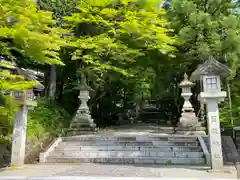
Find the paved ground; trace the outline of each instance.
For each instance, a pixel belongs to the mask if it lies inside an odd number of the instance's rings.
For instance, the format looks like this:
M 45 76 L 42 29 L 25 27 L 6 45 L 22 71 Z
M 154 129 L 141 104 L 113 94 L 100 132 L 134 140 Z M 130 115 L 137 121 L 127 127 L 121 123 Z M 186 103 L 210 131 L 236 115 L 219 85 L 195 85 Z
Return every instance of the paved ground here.
M 207 167 L 203 167 L 169 166 L 156 166 L 152 165 L 150 166 L 144 165 L 146 166 L 140 165 L 139 166 L 133 165 L 116 165 L 94 164 L 45 164 L 47 165 L 41 164 L 37 165 L 26 165 L 22 168 L 16 169 L 8 169 L 4 171 L 0 172 L 0 179 L 2 175 L 3 176 L 96 176 L 101 177 L 105 176 L 120 177 L 118 176 L 125 177 L 160 177 L 167 178 L 165 177 L 174 178 L 219 178 L 226 179 L 233 178 L 237 179 L 237 174 L 234 167 L 226 167 L 222 171 L 218 172 L 208 172 Z

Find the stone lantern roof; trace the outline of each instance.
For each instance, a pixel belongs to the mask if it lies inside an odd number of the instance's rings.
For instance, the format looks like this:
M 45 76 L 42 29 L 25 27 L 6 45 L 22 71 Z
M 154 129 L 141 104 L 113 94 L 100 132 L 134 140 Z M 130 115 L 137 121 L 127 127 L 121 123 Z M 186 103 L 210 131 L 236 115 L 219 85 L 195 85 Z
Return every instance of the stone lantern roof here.
M 43 84 L 39 82 L 39 78 L 34 74 L 33 73 L 37 73 L 36 72 L 32 70 L 20 68 L 16 68 L 17 74 L 24 76 L 24 79 L 28 81 L 37 81 L 37 86 L 36 84 L 33 88 L 39 91 L 43 91 L 44 90 L 44 86 Z M 32 71 L 32 73 L 30 72 Z
M 206 75 L 218 75 L 222 77 L 226 77 L 230 76 L 232 72 L 231 71 L 228 67 L 227 65 L 223 64 L 218 61 L 212 56 L 210 56 L 208 60 L 202 64 L 198 65 L 197 69 L 193 72 L 190 78 L 191 82 L 192 81 L 200 80 L 200 77 Z
M 184 80 L 182 81 L 181 82 L 179 85 L 180 88 L 185 87 L 191 87 L 195 85 L 195 84 L 188 80 L 188 76 L 185 72 L 184 76 Z
M 22 75 L 26 81 L 37 81 L 37 85 L 33 86 L 35 87 L 32 87 L 39 91 L 42 91 L 44 89 L 44 85 L 39 82 L 39 78 L 43 78 L 44 76 L 44 74 L 40 72 L 35 71 L 30 69 L 26 69 L 18 67 L 16 63 L 13 61 L 7 61 L 3 59 L 0 59 L 0 71 L 2 68 L 2 70 L 6 69 L 10 71 L 11 74 Z
M 78 86 L 73 89 L 78 90 L 85 90 L 92 91 L 92 89 L 87 85 L 86 78 L 84 74 L 84 73 L 81 72 L 81 80 L 78 84 Z

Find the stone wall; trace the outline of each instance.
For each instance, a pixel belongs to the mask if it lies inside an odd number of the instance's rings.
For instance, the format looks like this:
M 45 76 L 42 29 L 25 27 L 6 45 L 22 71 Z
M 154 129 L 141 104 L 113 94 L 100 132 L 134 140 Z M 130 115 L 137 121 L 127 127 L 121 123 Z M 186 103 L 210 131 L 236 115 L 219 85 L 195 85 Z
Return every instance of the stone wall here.
M 53 140 L 55 138 L 51 137 L 46 137 L 42 139 L 37 141 L 29 141 L 28 139 L 26 146 L 25 158 L 25 162 L 26 164 L 30 164 L 37 163 L 39 159 L 39 154 L 45 150 Z

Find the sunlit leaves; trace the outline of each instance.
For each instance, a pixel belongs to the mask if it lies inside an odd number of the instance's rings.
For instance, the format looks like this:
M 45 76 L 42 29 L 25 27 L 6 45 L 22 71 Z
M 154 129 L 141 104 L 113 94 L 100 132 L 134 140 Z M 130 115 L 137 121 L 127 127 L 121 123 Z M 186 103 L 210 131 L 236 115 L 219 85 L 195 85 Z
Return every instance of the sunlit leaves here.
M 178 41 L 166 34 L 172 30 L 165 28 L 168 23 L 167 21 L 163 16 L 166 12 L 158 6 L 160 2 L 155 1 L 129 0 L 122 0 L 118 1 L 106 0 L 101 1 L 91 0 L 83 0 L 77 6 L 79 12 L 74 13 L 70 16 L 64 17 L 67 25 L 66 26 L 71 28 L 76 35 L 70 39 L 70 45 L 76 49 L 72 58 L 74 60 L 82 60 L 89 65 L 98 66 L 96 69 L 100 70 L 109 69 L 120 72 L 124 72 L 126 75 L 124 68 L 126 64 L 135 63 L 137 58 L 143 56 L 146 49 L 148 50 L 156 49 L 162 53 L 170 53 L 176 49 L 172 46 Z M 82 32 L 82 30 L 79 26 L 84 28 L 88 26 L 87 31 Z
M 28 58 L 33 61 L 43 63 L 54 64 L 58 64 L 63 65 L 58 56 L 58 52 L 60 47 L 64 45 L 64 39 L 60 38 L 62 34 L 66 33 L 66 31 L 62 29 L 58 28 L 52 28 L 57 23 L 52 19 L 52 15 L 50 12 L 39 10 L 37 10 L 34 2 L 29 0 L 15 0 L 11 1 L 5 0 L 0 0 L 2 14 L 1 18 L 4 23 L 1 23 L 0 28 L 0 44 L 2 39 L 6 39 L 13 40 L 11 44 L 9 43 L 8 47 L 3 46 L 2 48 L 9 49 L 7 50 L 13 49 L 21 53 L 24 57 Z M 54 54 L 53 56 L 50 54 Z

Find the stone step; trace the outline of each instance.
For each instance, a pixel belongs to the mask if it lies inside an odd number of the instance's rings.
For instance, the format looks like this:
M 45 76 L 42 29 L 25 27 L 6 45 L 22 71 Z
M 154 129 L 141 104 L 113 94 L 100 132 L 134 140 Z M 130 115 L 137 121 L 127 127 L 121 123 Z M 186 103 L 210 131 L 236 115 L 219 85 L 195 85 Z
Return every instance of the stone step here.
M 73 142 L 67 141 L 63 141 L 65 142 L 61 142 L 60 145 L 67 146 L 72 146 L 83 145 L 81 146 L 88 145 L 97 145 L 95 146 L 102 145 L 113 145 L 130 146 L 189 146 L 197 146 L 200 144 L 197 142 L 177 142 L 159 141 L 151 141 L 153 142 L 145 141 L 109 141 L 81 141 L 83 142 L 75 141 L 71 141 Z
M 96 131 L 86 131 L 80 130 L 78 131 L 68 131 L 68 135 L 71 136 L 85 135 L 92 134 L 96 133 Z
M 148 157 L 134 158 L 73 158 L 64 156 L 61 156 L 57 157 L 51 157 L 47 158 L 47 162 L 50 163 L 100 163 L 119 164 L 160 164 L 173 165 L 171 164 L 178 165 L 201 165 L 205 164 L 205 159 L 203 158 L 180 158 L 156 157 L 152 158 Z
M 72 127 L 67 130 L 71 132 L 74 131 L 76 132 L 80 130 L 83 131 L 95 131 L 95 128 L 91 127 Z
M 159 147 L 153 146 L 59 146 L 55 148 L 55 150 L 64 151 L 62 150 L 71 151 L 81 151 L 79 150 L 86 151 L 152 151 L 165 152 L 170 151 L 170 152 L 174 151 L 179 152 L 184 152 L 188 151 L 197 152 L 203 151 L 202 150 L 200 146 L 191 147 L 181 146 L 174 147 L 164 146 Z
M 87 149 L 94 150 L 100 150 L 98 151 L 105 150 L 116 150 L 116 147 L 119 147 L 120 151 L 128 150 L 130 151 L 135 149 L 139 149 L 145 151 L 143 150 L 148 150 L 148 149 L 144 147 L 154 147 L 153 150 L 156 149 L 165 152 L 165 150 L 173 151 L 178 149 L 178 151 L 189 151 L 194 150 L 195 153 L 195 150 L 199 150 L 202 148 L 199 146 L 118 146 L 111 146 L 113 145 L 107 146 L 100 145 L 98 146 L 93 146 L 85 145 L 87 146 L 79 145 L 70 145 L 66 146 L 61 144 L 55 148 L 60 150 L 63 149 L 72 149 L 83 150 Z M 151 149 L 150 150 L 151 152 Z
M 197 141 L 197 137 L 184 137 L 164 136 L 166 137 L 162 136 L 87 136 L 81 135 L 83 136 L 79 136 L 65 137 L 64 136 L 63 141 L 93 141 L 91 140 L 100 141 L 106 140 L 109 141 L 154 141 L 152 140 L 157 141 L 179 141 L 177 142 L 186 141 Z
M 144 151 L 99 151 L 55 151 L 50 154 L 51 157 L 60 157 L 62 156 L 72 158 L 87 158 L 85 157 L 93 158 L 128 158 L 147 157 L 171 157 L 190 158 L 199 158 L 204 157 L 203 152 L 158 152 L 150 151 L 152 152 Z

